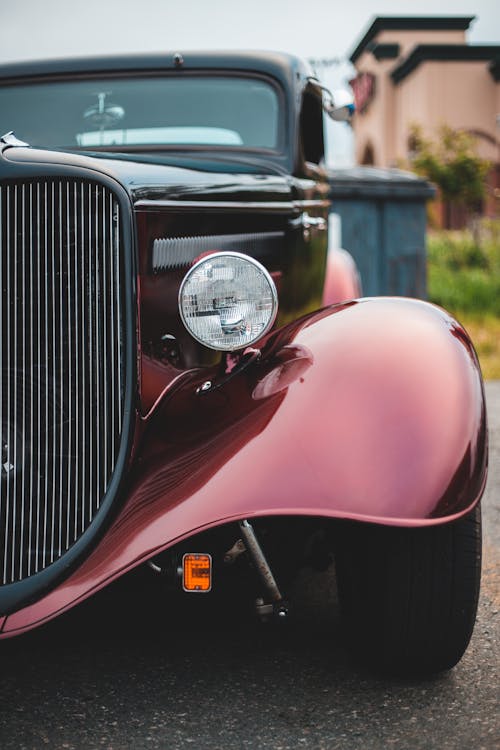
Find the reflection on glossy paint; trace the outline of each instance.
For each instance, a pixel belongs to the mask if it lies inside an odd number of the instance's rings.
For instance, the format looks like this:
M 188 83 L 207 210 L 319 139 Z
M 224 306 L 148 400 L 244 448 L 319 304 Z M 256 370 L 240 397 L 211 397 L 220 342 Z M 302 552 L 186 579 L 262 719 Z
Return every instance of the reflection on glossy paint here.
M 303 376 L 306 372 L 314 363 L 314 357 L 311 351 L 305 346 L 289 345 L 282 348 L 275 356 L 273 362 L 273 367 L 259 379 L 252 392 L 252 399 L 257 400 L 264 399 L 281 392 L 288 388 L 291 384 Z

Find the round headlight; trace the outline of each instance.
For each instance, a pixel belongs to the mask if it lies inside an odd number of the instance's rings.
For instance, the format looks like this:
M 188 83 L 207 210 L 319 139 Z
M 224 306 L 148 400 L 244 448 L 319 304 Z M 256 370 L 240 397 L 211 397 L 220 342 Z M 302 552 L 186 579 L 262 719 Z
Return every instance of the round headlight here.
M 179 309 L 184 325 L 195 339 L 211 349 L 223 351 L 234 351 L 251 345 L 269 330 L 275 320 L 278 304 L 275 284 L 266 269 L 253 258 L 239 253 L 221 252 L 212 254 L 198 261 L 186 274 L 179 291 Z

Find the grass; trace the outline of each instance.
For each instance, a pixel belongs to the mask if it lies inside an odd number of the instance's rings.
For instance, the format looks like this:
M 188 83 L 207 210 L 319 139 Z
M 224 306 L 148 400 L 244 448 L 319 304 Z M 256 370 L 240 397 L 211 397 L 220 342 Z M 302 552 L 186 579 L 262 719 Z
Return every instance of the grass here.
M 476 347 L 484 377 L 488 379 L 500 379 L 500 221 L 483 221 L 474 237 L 470 231 L 452 231 L 431 232 L 428 237 L 428 289 L 429 299 L 450 311 L 467 329 Z

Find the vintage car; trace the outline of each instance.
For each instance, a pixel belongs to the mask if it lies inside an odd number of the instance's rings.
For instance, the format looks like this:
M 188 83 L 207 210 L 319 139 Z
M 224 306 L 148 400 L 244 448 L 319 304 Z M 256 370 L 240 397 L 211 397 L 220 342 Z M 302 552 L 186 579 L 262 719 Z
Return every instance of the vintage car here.
M 324 169 L 323 114 L 345 118 L 350 105 L 332 100 L 305 63 L 284 54 L 173 54 L 10 64 L 0 68 L 0 130 L 1 352 L 0 636 L 22 634 L 74 606 L 134 567 L 145 564 L 192 596 L 209 596 L 231 574 L 246 582 L 249 601 L 262 618 L 287 620 L 293 579 L 302 567 L 335 568 L 346 632 L 353 653 L 378 669 L 406 674 L 449 669 L 461 658 L 473 630 L 479 588 L 481 540 L 479 503 L 486 479 L 487 435 L 482 379 L 473 346 L 463 328 L 444 311 L 423 301 L 399 298 L 360 299 L 356 269 L 348 254 L 328 245 L 329 186 Z

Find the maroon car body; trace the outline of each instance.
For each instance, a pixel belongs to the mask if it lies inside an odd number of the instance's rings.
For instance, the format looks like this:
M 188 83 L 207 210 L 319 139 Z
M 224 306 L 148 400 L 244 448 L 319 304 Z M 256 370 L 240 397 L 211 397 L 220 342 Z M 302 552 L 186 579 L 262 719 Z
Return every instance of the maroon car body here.
M 211 552 L 224 558 L 226 538 L 238 540 L 242 521 L 255 523 L 272 549 L 292 521 L 305 518 L 303 538 L 279 550 L 305 561 L 297 549 L 320 532 L 340 555 L 348 610 L 355 586 L 344 570 L 353 549 L 361 560 L 374 549 L 357 538 L 358 529 L 411 536 L 412 544 L 435 545 L 428 535 L 470 524 L 485 485 L 487 453 L 486 419 L 481 374 L 471 342 L 462 327 L 445 312 L 423 301 L 391 298 L 358 299 L 357 272 L 348 254 L 327 247 L 328 184 L 322 166 L 322 89 L 301 61 L 282 55 L 204 55 L 68 61 L 4 67 L 0 72 L 0 126 L 34 145 L 29 148 L 7 135 L 0 152 L 2 323 L 2 463 L 0 636 L 11 637 L 50 620 L 141 563 L 175 559 L 177 549 L 197 552 L 200 532 L 223 533 Z M 207 146 L 97 144 L 69 146 L 66 136 L 52 133 L 50 110 L 69 89 L 77 95 L 79 81 L 103 92 L 116 83 L 221 81 L 241 80 L 268 87 L 278 108 L 277 133 L 273 146 L 218 144 Z M 193 262 L 208 253 L 235 249 L 261 261 L 278 287 L 279 309 L 274 327 L 250 348 L 229 354 L 216 352 L 195 341 L 183 325 L 178 308 L 179 286 Z M 435 649 L 428 669 L 450 667 L 465 649 L 472 626 L 468 621 L 455 654 L 440 661 Z M 40 117 L 29 126 L 28 95 L 40 90 Z M 469 620 L 474 618 L 476 590 L 469 594 Z M 245 554 L 257 564 L 247 542 Z

